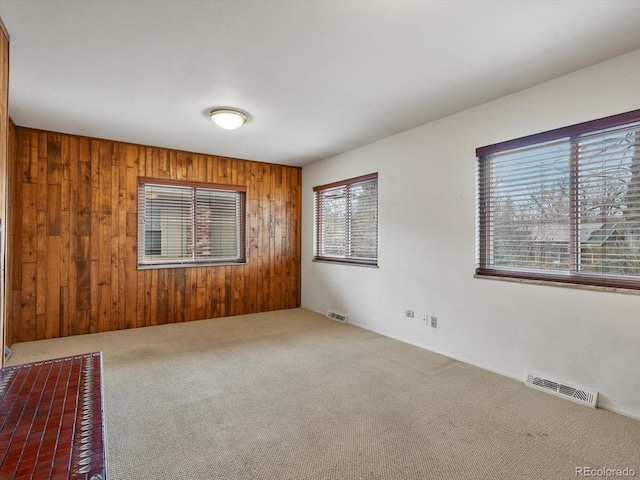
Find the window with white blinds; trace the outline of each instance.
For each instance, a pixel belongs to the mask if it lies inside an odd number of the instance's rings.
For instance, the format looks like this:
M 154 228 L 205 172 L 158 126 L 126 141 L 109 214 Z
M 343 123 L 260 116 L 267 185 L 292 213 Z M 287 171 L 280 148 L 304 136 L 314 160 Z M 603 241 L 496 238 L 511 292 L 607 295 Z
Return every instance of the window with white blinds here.
M 635 111 L 478 149 L 477 274 L 482 275 L 537 279 L 573 283 L 640 289 L 640 111 Z
M 138 230 L 138 263 L 141 268 L 164 268 L 173 266 L 245 263 L 245 188 L 242 187 L 149 179 L 141 178 L 139 185 Z
M 378 254 L 378 185 L 376 173 L 326 185 L 314 187 L 315 203 L 315 226 L 314 259 L 328 261 L 376 266 Z

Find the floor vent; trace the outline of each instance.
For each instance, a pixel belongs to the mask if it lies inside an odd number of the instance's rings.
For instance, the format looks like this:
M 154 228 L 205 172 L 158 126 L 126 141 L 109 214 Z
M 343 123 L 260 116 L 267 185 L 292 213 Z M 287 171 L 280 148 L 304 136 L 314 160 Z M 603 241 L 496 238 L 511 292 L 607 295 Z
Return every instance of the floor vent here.
M 334 320 L 344 323 L 348 322 L 347 321 L 347 315 L 336 312 L 329 310 L 331 311 L 327 311 L 326 316 L 327 317 Z
M 551 379 L 542 377 L 532 373 L 528 373 L 525 384 L 530 387 L 550 393 L 575 402 L 595 408 L 597 404 L 597 392 L 574 386 L 567 385 Z

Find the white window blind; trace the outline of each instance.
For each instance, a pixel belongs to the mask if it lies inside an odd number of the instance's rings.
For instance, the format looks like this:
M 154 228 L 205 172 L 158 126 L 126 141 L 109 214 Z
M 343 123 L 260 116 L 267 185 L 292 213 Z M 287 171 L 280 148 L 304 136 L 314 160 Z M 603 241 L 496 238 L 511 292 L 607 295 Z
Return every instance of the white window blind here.
M 372 265 L 377 265 L 378 247 L 378 208 L 377 173 L 356 178 L 314 188 L 316 221 L 314 251 L 314 259 L 321 260 Z
M 205 186 L 174 184 L 162 184 L 147 180 L 141 179 L 139 190 L 138 258 L 140 267 L 163 267 L 190 264 L 243 263 L 245 259 L 245 192 L 241 191 Z
M 640 112 L 625 114 L 479 149 L 478 162 L 478 246 L 477 273 L 622 287 L 640 288 Z

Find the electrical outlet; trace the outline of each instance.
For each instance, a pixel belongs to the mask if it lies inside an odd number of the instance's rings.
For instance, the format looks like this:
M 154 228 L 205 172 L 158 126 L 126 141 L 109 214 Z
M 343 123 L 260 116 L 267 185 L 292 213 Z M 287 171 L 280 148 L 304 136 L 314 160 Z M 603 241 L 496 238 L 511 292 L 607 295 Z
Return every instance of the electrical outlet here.
M 437 317 L 435 316 L 431 316 L 430 319 L 430 323 L 432 328 L 437 328 Z
M 407 317 L 414 318 L 414 311 L 412 310 L 406 310 L 405 312 L 405 316 Z
M 429 315 L 425 314 L 422 317 L 422 323 L 424 326 L 428 326 L 428 316 Z

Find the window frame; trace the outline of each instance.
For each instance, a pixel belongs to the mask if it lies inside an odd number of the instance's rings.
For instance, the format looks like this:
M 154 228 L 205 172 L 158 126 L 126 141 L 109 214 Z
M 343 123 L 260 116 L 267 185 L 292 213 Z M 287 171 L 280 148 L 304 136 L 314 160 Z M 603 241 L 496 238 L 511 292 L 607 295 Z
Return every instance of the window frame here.
M 314 228 L 313 251 L 313 261 L 314 261 L 378 268 L 378 248 L 379 230 L 378 207 L 378 172 L 373 173 L 327 184 L 313 187 L 314 197 Z M 376 251 L 375 258 L 371 259 L 367 259 L 360 257 L 352 257 L 348 255 L 344 257 L 319 254 L 323 235 L 322 232 L 322 215 L 320 211 L 320 203 L 317 198 L 321 192 L 342 187 L 347 188 L 347 202 L 351 202 L 349 192 L 352 186 L 361 183 L 366 182 L 375 180 L 376 188 L 376 201 L 375 205 L 376 217 Z M 349 233 L 351 229 L 350 203 L 347 203 L 345 214 L 345 251 L 349 250 Z
M 578 250 L 580 239 L 577 225 L 580 218 L 580 207 L 578 187 L 578 170 L 577 154 L 572 145 L 582 136 L 604 130 L 629 125 L 640 122 L 640 110 L 627 112 L 498 143 L 482 147 L 476 148 L 477 166 L 477 203 L 476 207 L 477 223 L 476 250 L 477 249 L 476 277 L 496 277 L 508 279 L 539 281 L 543 282 L 636 290 L 640 290 L 640 277 L 633 278 L 606 274 L 597 274 L 579 271 Z M 484 181 L 489 174 L 490 166 L 489 156 L 507 151 L 563 139 L 570 141 L 572 146 L 569 157 L 569 218 L 570 238 L 569 253 L 569 273 L 555 273 L 549 270 L 543 273 L 509 270 L 489 266 L 492 250 L 490 229 L 494 226 L 489 223 L 492 199 L 490 182 Z
M 149 177 L 138 177 L 138 183 L 137 242 L 136 249 L 138 270 L 174 268 L 231 265 L 247 265 L 247 260 L 247 187 L 242 185 L 234 185 L 192 181 L 161 179 Z M 196 249 L 194 248 L 194 259 L 171 260 L 167 261 L 161 260 L 142 261 L 143 253 L 141 254 L 140 249 L 145 247 L 143 236 L 145 232 L 144 212 L 141 212 L 142 202 L 139 191 L 147 185 L 154 185 L 167 188 L 176 187 L 220 191 L 232 191 L 240 194 L 240 211 L 237 215 L 238 219 L 237 228 L 237 240 L 239 247 L 239 254 L 235 260 L 224 259 L 220 260 L 197 260 L 196 255 Z M 196 206 L 197 200 L 194 194 L 193 201 L 194 207 L 192 221 L 193 232 L 192 237 L 195 242 L 198 218 Z

